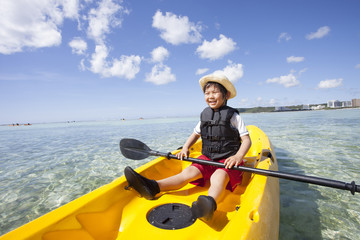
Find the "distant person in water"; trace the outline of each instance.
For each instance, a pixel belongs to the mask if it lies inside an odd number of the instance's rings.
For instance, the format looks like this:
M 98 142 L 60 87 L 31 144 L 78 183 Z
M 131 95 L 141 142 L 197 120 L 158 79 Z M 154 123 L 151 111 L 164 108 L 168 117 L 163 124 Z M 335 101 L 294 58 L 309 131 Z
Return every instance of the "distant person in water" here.
M 199 82 L 205 96 L 205 101 L 209 106 L 202 111 L 200 116 L 200 120 L 180 151 L 176 156 L 180 159 L 189 156 L 189 149 L 201 136 L 202 140 L 202 155 L 198 158 L 203 160 L 215 161 L 226 164 L 224 169 L 218 167 L 193 163 L 179 174 L 160 180 L 151 180 L 142 176 L 129 167 L 124 170 L 127 180 L 132 187 L 147 199 L 154 199 L 159 192 L 179 189 L 191 182 L 197 185 L 203 186 L 207 180 L 210 180 L 210 185 L 207 196 L 201 194 L 198 198 L 192 205 L 191 210 L 194 217 L 210 221 L 226 188 L 232 191 L 241 183 L 243 173 L 236 170 L 230 169 L 234 166 L 238 166 L 243 165 L 243 159 L 251 146 L 251 141 L 246 127 L 237 110 L 227 106 L 227 100 L 236 97 L 236 89 L 226 76 L 210 74 L 201 78 Z

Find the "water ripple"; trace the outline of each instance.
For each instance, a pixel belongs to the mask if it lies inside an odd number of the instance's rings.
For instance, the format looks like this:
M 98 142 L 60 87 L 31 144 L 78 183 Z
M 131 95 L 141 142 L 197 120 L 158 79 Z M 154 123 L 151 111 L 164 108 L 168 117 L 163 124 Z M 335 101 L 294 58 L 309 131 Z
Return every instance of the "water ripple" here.
M 125 137 L 136 138 L 146 143 L 150 148 L 165 152 L 173 150 L 184 144 L 199 119 L 196 118 L 172 119 L 136 120 L 131 121 L 97 122 L 46 124 L 16 127 L 0 127 L 0 235 L 5 233 L 101 186 L 122 175 L 125 165 L 137 167 L 154 158 L 139 161 L 126 160 L 119 152 L 119 140 Z M 275 147 L 280 171 L 317 176 L 349 182 L 353 180 L 359 181 L 360 164 L 360 109 L 351 110 L 249 114 L 242 114 L 246 124 L 257 125 L 268 135 Z M 280 180 L 280 239 L 357 239 L 360 234 L 360 207 L 359 194 L 352 195 L 348 192 L 324 187 L 284 180 Z

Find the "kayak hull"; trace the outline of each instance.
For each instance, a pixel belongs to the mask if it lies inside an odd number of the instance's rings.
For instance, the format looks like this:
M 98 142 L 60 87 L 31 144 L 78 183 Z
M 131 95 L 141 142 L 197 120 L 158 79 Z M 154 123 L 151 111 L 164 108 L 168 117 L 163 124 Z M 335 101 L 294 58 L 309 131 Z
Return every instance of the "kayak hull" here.
M 212 219 L 208 221 L 197 220 L 189 226 L 176 230 L 162 229 L 152 225 L 147 219 L 149 213 L 157 207 L 173 203 L 190 206 L 196 200 L 199 195 L 207 195 L 208 185 L 201 187 L 189 184 L 178 190 L 160 194 L 155 200 L 147 200 L 139 196 L 137 192 L 128 188 L 126 180 L 123 176 L 31 222 L 0 237 L 1 240 L 10 239 L 41 239 L 45 240 L 68 239 L 84 240 L 99 239 L 159 239 L 227 239 L 236 237 L 238 239 L 278 239 L 279 227 L 279 184 L 278 179 L 244 172 L 242 184 L 232 192 L 227 190 Z M 246 156 L 246 166 L 276 171 L 278 170 L 276 156 L 271 143 L 265 134 L 258 128 L 254 126 L 248 126 L 253 145 Z M 150 179 L 161 179 L 178 173 L 192 163 L 160 157 L 136 169 L 137 172 Z M 197 158 L 201 153 L 201 141 L 199 141 L 191 148 L 190 157 Z

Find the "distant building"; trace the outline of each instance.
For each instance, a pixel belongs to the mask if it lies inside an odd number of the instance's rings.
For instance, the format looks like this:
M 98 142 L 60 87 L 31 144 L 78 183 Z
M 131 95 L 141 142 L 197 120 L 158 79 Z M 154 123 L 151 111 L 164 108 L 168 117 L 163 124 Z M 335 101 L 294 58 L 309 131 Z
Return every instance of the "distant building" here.
M 343 101 L 342 103 L 342 107 L 352 107 L 352 101 Z
M 325 106 L 323 105 L 319 105 L 315 106 L 312 106 L 311 109 L 314 110 L 320 110 L 325 108 Z
M 310 105 L 308 104 L 304 104 L 302 108 L 304 110 L 310 110 Z
M 352 99 L 352 107 L 360 107 L 360 99 Z
M 338 100 L 332 100 L 328 101 L 327 107 L 330 108 L 338 108 L 342 107 L 342 103 Z
M 291 109 L 286 107 L 281 106 L 279 107 L 275 107 L 275 111 L 291 111 Z

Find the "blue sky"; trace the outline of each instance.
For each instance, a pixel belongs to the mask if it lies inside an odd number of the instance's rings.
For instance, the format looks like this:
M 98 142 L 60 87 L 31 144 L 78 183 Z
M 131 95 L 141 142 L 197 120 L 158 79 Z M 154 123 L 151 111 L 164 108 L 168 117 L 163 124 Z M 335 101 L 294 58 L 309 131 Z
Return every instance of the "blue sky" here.
M 54 0 L 1 0 L 0 8 L 0 124 L 13 123 L 97 120 L 112 120 L 124 118 L 190 116 L 197 116 L 206 105 L 198 81 L 203 75 L 222 70 L 234 84 L 239 94 L 227 103 L 234 107 L 279 106 L 303 104 L 324 103 L 330 100 L 349 100 L 360 97 L 360 0 L 287 0 L 221 1 L 119 0 L 84 1 Z

